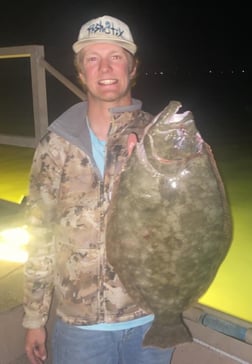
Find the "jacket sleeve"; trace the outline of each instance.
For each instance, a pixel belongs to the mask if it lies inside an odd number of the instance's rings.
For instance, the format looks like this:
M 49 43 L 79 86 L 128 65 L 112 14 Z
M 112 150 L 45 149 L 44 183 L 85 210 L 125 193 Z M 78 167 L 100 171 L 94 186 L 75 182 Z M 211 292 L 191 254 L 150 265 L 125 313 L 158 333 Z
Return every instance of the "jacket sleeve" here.
M 40 142 L 35 152 L 30 173 L 30 178 L 29 195 L 27 201 L 27 225 L 30 238 L 28 245 L 28 259 L 24 267 L 24 311 L 23 326 L 27 328 L 38 328 L 44 326 L 47 321 L 53 292 L 54 264 L 54 258 L 53 226 L 56 215 L 56 207 L 62 170 L 61 165 L 62 155 L 57 147 L 57 138 L 52 137 L 50 131 Z

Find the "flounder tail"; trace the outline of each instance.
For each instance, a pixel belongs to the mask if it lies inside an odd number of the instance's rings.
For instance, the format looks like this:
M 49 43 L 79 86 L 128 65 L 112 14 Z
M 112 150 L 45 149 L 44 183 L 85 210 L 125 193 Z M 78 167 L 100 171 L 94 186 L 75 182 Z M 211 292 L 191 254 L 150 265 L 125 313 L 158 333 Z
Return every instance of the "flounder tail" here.
M 164 321 L 159 321 L 155 319 L 152 325 L 145 335 L 142 344 L 144 347 L 151 346 L 162 348 L 170 348 L 174 347 L 179 344 L 190 342 L 194 341 L 193 340 L 192 336 L 189 330 L 183 322 L 179 322 L 174 325 L 165 324 Z

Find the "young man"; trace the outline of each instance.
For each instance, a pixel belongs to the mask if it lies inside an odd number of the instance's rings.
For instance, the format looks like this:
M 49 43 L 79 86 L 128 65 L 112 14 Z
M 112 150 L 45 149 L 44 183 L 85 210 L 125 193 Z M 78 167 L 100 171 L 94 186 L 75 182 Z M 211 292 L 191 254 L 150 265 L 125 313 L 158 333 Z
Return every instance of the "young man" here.
M 104 223 L 114 179 L 123 166 L 137 138 L 141 138 L 145 126 L 152 120 L 152 116 L 141 110 L 141 102 L 131 98 L 131 86 L 135 78 L 137 65 L 135 54 L 137 49 L 128 26 L 118 19 L 106 15 L 88 22 L 82 26 L 78 39 L 73 45 L 76 66 L 82 83 L 87 93 L 87 101 L 76 104 L 65 112 L 49 126 L 48 131 L 37 147 L 31 169 L 30 188 L 27 208 L 28 222 L 31 235 L 29 246 L 29 259 L 25 267 L 24 319 L 23 326 L 27 328 L 26 341 L 26 352 L 31 364 L 42 362 L 46 359 L 46 324 L 53 291 L 55 292 L 57 304 L 56 310 L 57 318 L 54 330 L 52 347 L 54 364 L 168 364 L 171 360 L 173 349 L 146 348 L 142 347 L 142 341 L 145 333 L 151 325 L 153 318 L 152 312 L 145 312 L 132 301 L 106 257 L 104 233 Z

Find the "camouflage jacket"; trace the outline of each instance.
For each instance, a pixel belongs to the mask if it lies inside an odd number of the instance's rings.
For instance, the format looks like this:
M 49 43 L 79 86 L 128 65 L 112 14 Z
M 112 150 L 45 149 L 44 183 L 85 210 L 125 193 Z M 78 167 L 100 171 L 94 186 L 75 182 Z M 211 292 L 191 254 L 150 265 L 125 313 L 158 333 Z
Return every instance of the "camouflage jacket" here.
M 46 134 L 39 143 L 35 152 L 30 175 L 30 186 L 27 207 L 27 223 L 31 238 L 28 246 L 29 258 L 25 266 L 24 301 L 24 314 L 23 327 L 34 328 L 44 326 L 47 320 L 53 292 L 55 292 L 57 305 L 55 313 L 66 322 L 78 325 L 93 324 L 103 322 L 118 322 L 146 315 L 147 314 L 133 303 L 106 257 L 104 226 L 106 213 L 116 176 L 123 167 L 128 155 L 127 148 L 128 135 L 133 132 L 140 138 L 144 128 L 152 119 L 151 115 L 141 110 L 141 102 L 134 100 L 131 106 L 111 110 L 111 125 L 107 142 L 105 172 L 103 179 L 93 157 L 88 127 L 86 123 L 86 103 L 82 102 L 71 107 L 50 125 Z

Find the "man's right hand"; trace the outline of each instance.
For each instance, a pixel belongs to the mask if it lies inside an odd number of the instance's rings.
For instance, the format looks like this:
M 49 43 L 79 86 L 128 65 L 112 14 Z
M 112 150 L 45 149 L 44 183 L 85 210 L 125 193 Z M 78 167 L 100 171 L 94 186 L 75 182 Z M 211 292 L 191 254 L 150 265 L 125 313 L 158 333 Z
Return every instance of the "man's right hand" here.
M 43 326 L 42 328 L 31 329 L 27 329 L 26 336 L 25 344 L 25 348 L 26 354 L 31 364 L 39 364 L 43 363 L 46 359 L 47 358 L 46 343 L 46 330 Z

